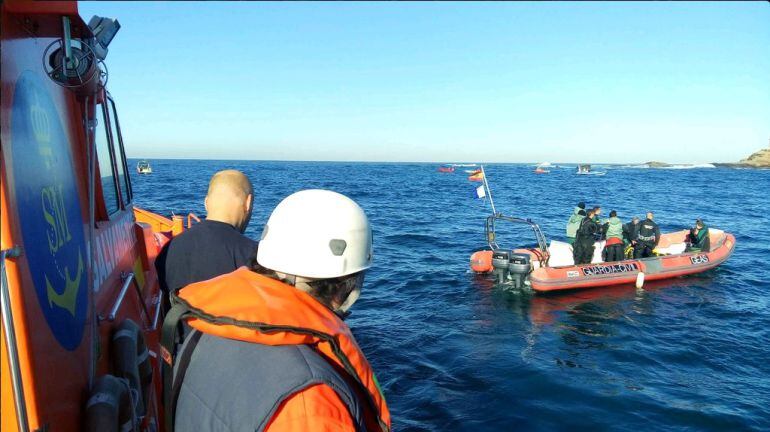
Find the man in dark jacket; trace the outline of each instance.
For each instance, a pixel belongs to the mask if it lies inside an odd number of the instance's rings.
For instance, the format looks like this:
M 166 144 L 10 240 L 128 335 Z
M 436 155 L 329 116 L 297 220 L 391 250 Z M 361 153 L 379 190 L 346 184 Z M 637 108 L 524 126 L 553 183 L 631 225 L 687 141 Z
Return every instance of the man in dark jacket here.
M 640 223 L 639 226 L 636 240 L 636 244 L 634 248 L 634 258 L 644 258 L 653 256 L 653 251 L 660 241 L 661 236 L 659 227 L 654 221 L 654 214 L 648 211 L 646 220 Z
M 258 243 L 242 235 L 251 219 L 253 191 L 250 181 L 242 172 L 234 170 L 225 170 L 217 173 L 211 179 L 205 202 L 207 217 L 203 222 L 195 225 L 170 241 L 161 252 L 156 261 L 156 267 L 162 289 L 174 292 L 189 284 L 205 280 L 228 273 L 242 266 L 247 265 L 256 252 Z
M 623 225 L 623 238 L 625 246 L 635 244 L 638 233 L 639 225 L 639 218 L 635 216 L 627 223 Z
M 629 259 L 633 257 L 633 253 L 636 242 L 636 238 L 638 234 L 639 222 L 639 218 L 635 216 L 629 222 L 623 225 L 623 240 L 624 258 Z
M 595 217 L 600 209 L 597 207 L 590 210 L 586 216 L 582 221 L 576 235 L 575 244 L 573 250 L 573 257 L 576 265 L 585 264 L 589 264 L 592 260 L 595 248 L 594 243 L 596 239 L 596 235 L 601 232 L 601 226 L 595 222 Z

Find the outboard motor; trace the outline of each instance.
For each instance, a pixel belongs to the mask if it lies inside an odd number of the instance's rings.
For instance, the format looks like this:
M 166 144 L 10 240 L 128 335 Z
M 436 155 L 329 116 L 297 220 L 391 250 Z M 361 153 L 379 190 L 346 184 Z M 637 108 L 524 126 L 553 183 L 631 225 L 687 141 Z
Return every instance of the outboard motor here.
M 511 253 L 509 257 L 508 268 L 509 273 L 516 289 L 520 289 L 524 287 L 524 283 L 531 270 L 531 255 L 524 253 Z
M 511 258 L 509 251 L 503 250 L 494 250 L 492 256 L 492 262 L 493 274 L 497 283 L 500 284 L 507 282 L 508 278 L 509 270 L 509 262 Z

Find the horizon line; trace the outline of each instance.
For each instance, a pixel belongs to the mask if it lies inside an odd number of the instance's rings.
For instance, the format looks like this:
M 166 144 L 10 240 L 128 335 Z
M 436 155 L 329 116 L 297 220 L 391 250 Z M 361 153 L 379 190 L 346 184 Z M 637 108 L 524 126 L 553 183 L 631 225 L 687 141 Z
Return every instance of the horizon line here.
M 598 162 L 594 161 L 586 162 L 566 162 L 558 161 L 554 162 L 548 161 L 524 161 L 520 162 L 500 161 L 449 161 L 445 160 L 435 161 L 401 161 L 379 160 L 311 160 L 289 159 L 255 159 L 221 158 L 169 157 L 143 157 L 127 156 L 127 159 L 140 160 L 163 160 L 216 161 L 262 162 L 284 162 L 307 163 L 374 163 L 397 164 L 537 164 L 542 164 L 547 162 L 553 164 L 582 165 L 580 164 L 609 165 L 646 165 L 652 163 L 662 163 L 672 165 L 690 165 L 713 164 L 737 164 L 741 161 L 721 162 L 714 161 L 706 162 L 702 161 L 694 162 L 667 162 L 656 160 L 641 162 Z

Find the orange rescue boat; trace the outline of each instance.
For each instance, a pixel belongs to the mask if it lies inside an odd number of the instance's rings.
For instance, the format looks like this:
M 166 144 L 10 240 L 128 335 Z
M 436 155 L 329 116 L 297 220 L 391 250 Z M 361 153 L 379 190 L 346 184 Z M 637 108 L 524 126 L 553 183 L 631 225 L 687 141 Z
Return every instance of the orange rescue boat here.
M 544 292 L 640 283 L 647 281 L 660 280 L 704 272 L 717 267 L 729 258 L 735 248 L 735 236 L 713 227 L 709 231 L 711 246 L 709 250 L 697 251 L 688 251 L 685 242 L 687 230 L 663 234 L 654 257 L 626 260 L 615 262 L 605 262 L 601 259 L 604 241 L 597 242 L 592 264 L 574 265 L 571 245 L 554 240 L 548 247 L 545 237 L 537 224 L 529 220 L 505 216 L 499 213 L 487 218 L 486 231 L 489 248 L 472 253 L 470 261 L 471 269 L 477 273 L 492 273 L 498 283 L 511 283 L 514 287 L 525 289 L 529 287 L 536 292 Z M 538 246 L 511 250 L 502 248 L 496 243 L 495 223 L 501 221 L 526 224 L 533 228 Z
M 163 431 L 160 332 L 165 303 L 153 262 L 165 242 L 185 229 L 182 217 L 168 219 L 134 207 L 133 192 L 116 103 L 106 89 L 107 73 L 104 63 L 109 43 L 121 25 L 115 20 L 94 17 L 87 23 L 80 18 L 76 2 L 40 2 L 9 0 L 0 3 L 0 55 L 2 62 L 0 105 L 0 306 L 3 315 L 0 331 L 0 429 L 4 432 L 50 431 Z

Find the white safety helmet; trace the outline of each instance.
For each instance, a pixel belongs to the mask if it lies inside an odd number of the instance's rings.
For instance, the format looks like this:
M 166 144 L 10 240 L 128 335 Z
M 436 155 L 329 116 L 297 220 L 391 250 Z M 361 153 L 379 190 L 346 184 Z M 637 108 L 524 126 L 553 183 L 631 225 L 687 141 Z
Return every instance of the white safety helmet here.
M 371 229 L 366 215 L 359 205 L 344 195 L 329 190 L 303 190 L 295 193 L 287 197 L 278 204 L 271 214 L 264 228 L 258 249 L 257 258 L 258 263 L 266 268 L 291 275 L 314 279 L 328 279 L 352 274 L 370 268 L 372 261 L 372 238 Z

